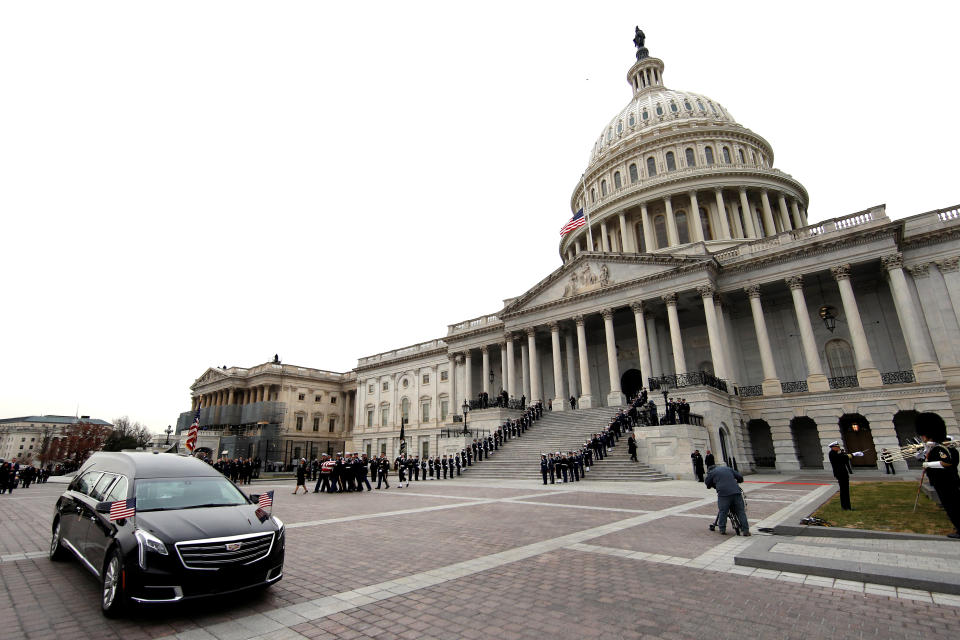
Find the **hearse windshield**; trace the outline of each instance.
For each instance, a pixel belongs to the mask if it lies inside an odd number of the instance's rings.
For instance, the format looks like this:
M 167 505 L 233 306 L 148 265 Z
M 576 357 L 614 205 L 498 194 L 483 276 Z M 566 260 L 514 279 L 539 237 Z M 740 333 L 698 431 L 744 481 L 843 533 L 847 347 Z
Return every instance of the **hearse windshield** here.
M 248 503 L 247 499 L 236 487 L 223 477 L 189 477 L 185 478 L 158 478 L 137 480 L 135 486 L 136 512 L 186 509 L 205 507 L 234 506 Z

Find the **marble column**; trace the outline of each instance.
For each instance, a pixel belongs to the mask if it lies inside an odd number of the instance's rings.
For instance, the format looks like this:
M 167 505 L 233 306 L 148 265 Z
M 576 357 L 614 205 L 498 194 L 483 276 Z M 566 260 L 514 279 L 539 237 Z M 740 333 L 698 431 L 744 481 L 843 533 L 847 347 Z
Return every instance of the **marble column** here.
M 636 249 L 632 241 L 633 234 L 628 232 L 625 213 L 621 212 L 618 216 L 619 220 L 621 241 L 621 253 L 636 252 Z
M 714 190 L 717 209 L 717 215 L 720 227 L 721 239 L 728 240 L 732 238 L 731 231 L 727 215 L 727 211 L 725 205 L 722 193 L 722 189 L 718 188 Z
M 762 365 L 764 379 L 762 385 L 763 395 L 768 396 L 782 395 L 781 382 L 777 375 L 771 346 L 760 299 L 760 291 L 758 285 L 746 287 L 745 291 L 749 298 Z
M 690 205 L 690 212 L 688 216 L 688 227 L 690 230 L 692 242 L 698 242 L 706 240 L 699 212 L 699 205 L 696 191 L 689 191 Z
M 770 236 L 776 235 L 778 233 L 773 216 L 768 193 L 766 189 L 761 189 L 760 193 L 761 197 L 761 201 L 764 224 L 766 231 L 765 235 Z
M 751 210 L 747 196 L 746 188 L 742 187 L 739 190 L 740 203 L 742 210 L 742 217 L 746 227 L 744 230 L 746 238 L 755 239 L 760 237 L 755 227 L 755 219 Z
M 645 319 L 651 364 L 651 377 L 658 377 L 664 375 L 665 373 L 660 356 L 659 341 L 656 325 L 656 320 L 652 315 L 648 315 Z
M 808 310 L 803 292 L 803 285 L 802 276 L 797 275 L 786 278 L 786 282 L 790 289 L 796 313 L 808 373 L 807 378 L 808 390 L 812 392 L 825 391 L 830 388 L 823 370 L 822 362 L 820 358 Z
M 607 397 L 607 406 L 619 406 L 625 403 L 625 397 L 621 389 L 620 378 L 613 320 L 613 309 L 607 309 L 602 311 L 602 316 L 604 321 L 606 348 L 607 355 L 608 373 L 610 381 L 610 391 Z
M 555 411 L 561 411 L 567 408 L 567 401 L 564 394 L 563 385 L 562 356 L 560 346 L 560 329 L 558 323 L 552 321 L 549 325 L 551 336 L 551 342 L 553 369 L 554 391 L 552 403 L 552 409 Z
M 543 400 L 541 381 L 540 365 L 536 343 L 536 331 L 535 327 L 530 327 L 526 329 L 528 341 L 529 360 L 530 368 L 529 376 L 531 393 L 528 399 L 531 404 Z
M 472 353 L 469 348 L 464 351 L 464 398 L 469 402 L 474 401 L 472 370 Z
M 515 368 L 515 348 L 512 333 L 507 333 L 506 338 L 507 379 L 507 392 L 511 400 L 517 396 L 516 375 Z
M 923 325 L 912 299 L 903 269 L 902 253 L 896 253 L 882 258 L 882 263 L 888 274 L 890 286 L 899 320 L 917 382 L 926 382 L 941 381 L 942 375 L 939 364 L 933 354 L 923 333 Z
M 937 268 L 941 273 L 943 277 L 957 322 L 960 323 L 960 257 L 955 256 L 942 259 L 935 262 Z
M 607 229 L 606 223 L 604 220 L 601 224 L 601 247 L 603 252 L 608 252 L 611 250 L 610 247 Z
M 231 405 L 235 403 L 235 392 L 234 388 L 230 388 L 228 392 L 228 395 L 227 404 Z
M 779 212 L 782 222 L 783 229 L 786 231 L 792 230 L 792 227 L 789 213 L 787 207 L 786 200 L 784 195 L 782 192 L 778 194 L 778 200 Z
M 577 334 L 578 350 L 580 370 L 580 381 L 581 393 L 577 405 L 579 409 L 593 408 L 593 400 L 590 376 L 587 345 L 583 316 L 576 316 L 575 319 Z
M 732 392 L 734 386 L 736 386 L 739 379 L 736 363 L 732 356 L 735 349 L 733 341 L 732 329 L 728 325 L 728 319 L 724 312 L 724 305 L 719 294 L 715 293 L 714 298 L 715 312 L 720 333 L 720 344 L 722 348 L 727 369 L 728 388 Z
M 483 392 L 489 396 L 491 393 L 490 384 L 490 380 L 489 380 L 491 372 L 490 363 L 489 350 L 487 345 L 483 345 L 481 348 L 482 364 L 482 382 L 481 387 Z
M 575 348 L 574 346 L 573 335 L 569 329 L 564 332 L 564 342 L 567 372 L 567 387 L 564 394 L 564 399 L 569 402 L 569 397 L 579 397 L 577 385 L 576 368 L 576 357 L 574 352 Z
M 831 272 L 839 287 L 843 308 L 850 334 L 857 366 L 857 375 L 859 386 L 863 388 L 878 387 L 882 386 L 881 374 L 874 364 L 861 318 L 850 278 L 850 264 L 841 264 L 831 268 Z
M 672 347 L 674 354 L 674 363 L 675 373 L 679 375 L 687 372 L 684 351 L 677 310 L 677 293 L 670 293 L 662 296 L 662 298 L 666 305 Z
M 525 398 L 527 403 L 531 403 L 530 359 L 529 356 L 529 348 L 527 342 L 523 342 L 521 336 L 521 385 L 522 393 Z
M 668 242 L 668 246 L 676 246 L 680 244 L 679 241 L 676 219 L 673 210 L 671 197 L 668 196 L 663 199 L 666 213 L 666 222 Z
M 500 391 L 506 390 L 509 396 L 509 391 L 507 387 L 508 374 L 508 370 L 507 347 L 506 342 L 500 344 L 501 375 Z
M 724 380 L 728 378 L 726 361 L 714 301 L 715 288 L 711 285 L 704 285 L 697 288 L 701 296 L 705 314 L 711 357 L 713 361 L 714 375 L 718 378 Z
M 791 199 L 791 209 L 793 220 L 793 225 L 796 230 L 803 227 L 807 225 L 805 225 L 800 213 L 797 201 L 795 199 Z
M 645 389 L 649 383 L 649 378 L 653 377 L 651 366 L 650 352 L 647 338 L 644 313 L 644 306 L 642 301 L 638 301 L 631 304 L 631 308 L 634 314 L 636 335 L 637 334 L 638 354 L 642 379 L 642 385 Z
M 641 211 L 641 218 L 644 237 L 645 247 L 648 253 L 654 249 L 658 248 L 655 235 L 653 230 L 646 203 L 641 203 L 640 207 Z

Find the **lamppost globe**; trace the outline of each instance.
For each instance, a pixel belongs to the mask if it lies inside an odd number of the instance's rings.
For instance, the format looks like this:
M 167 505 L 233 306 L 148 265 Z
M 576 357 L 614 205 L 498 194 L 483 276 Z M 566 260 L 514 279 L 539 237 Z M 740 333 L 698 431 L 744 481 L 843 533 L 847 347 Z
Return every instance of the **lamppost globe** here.
M 465 436 L 468 432 L 467 425 L 467 416 L 470 408 L 468 401 L 465 399 L 462 406 L 463 414 L 463 433 Z

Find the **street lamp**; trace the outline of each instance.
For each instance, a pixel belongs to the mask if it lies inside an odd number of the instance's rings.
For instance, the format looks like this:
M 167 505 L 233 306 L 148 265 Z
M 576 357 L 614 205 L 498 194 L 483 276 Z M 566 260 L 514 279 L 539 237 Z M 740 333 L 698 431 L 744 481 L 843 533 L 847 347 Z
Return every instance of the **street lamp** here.
M 165 432 L 167 436 L 166 441 L 166 445 L 170 445 L 170 436 L 173 431 L 173 429 L 169 424 L 168 426 L 165 430 Z
M 664 400 L 663 415 L 665 419 L 667 415 L 668 397 L 668 391 L 665 387 L 662 392 L 663 394 Z
M 467 422 L 467 416 L 470 408 L 469 406 L 469 402 L 465 399 L 462 406 L 463 414 L 463 435 L 468 435 Z

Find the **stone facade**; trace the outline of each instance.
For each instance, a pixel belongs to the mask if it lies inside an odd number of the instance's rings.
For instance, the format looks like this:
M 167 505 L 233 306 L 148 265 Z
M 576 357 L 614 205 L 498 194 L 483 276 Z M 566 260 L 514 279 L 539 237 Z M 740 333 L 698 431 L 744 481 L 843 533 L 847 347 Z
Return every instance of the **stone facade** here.
M 449 325 L 444 337 L 360 359 L 354 372 L 357 406 L 347 449 L 396 455 L 402 420 L 410 451 L 437 453 L 456 441 L 444 439 L 462 426 L 464 403 L 505 390 L 512 400 L 551 402 L 554 411 L 569 410 L 572 396 L 580 408 L 618 405 L 645 386 L 662 407 L 661 390 L 686 399 L 705 426 L 644 433 L 648 462 L 677 474 L 689 473 L 689 448 L 708 448 L 742 468 L 773 465 L 783 470 L 822 466 L 824 444 L 841 437 L 849 448 L 873 451 L 859 462 L 876 464 L 875 455 L 910 436 L 914 411 L 937 411 L 956 434 L 960 393 L 960 209 L 953 207 L 891 220 L 883 205 L 811 224 L 807 218 L 808 193 L 796 179 L 773 166 L 773 148 L 707 96 L 665 88 L 662 60 L 644 57 L 627 72 L 634 97 L 604 129 L 571 199 L 571 213 L 584 209 L 586 223 L 561 237 L 561 265 L 523 295 L 508 300 L 495 313 Z M 472 425 L 495 424 L 505 409 L 470 412 Z
M 44 440 L 48 438 L 52 441 L 63 437 L 70 426 L 82 422 L 86 422 L 97 425 L 112 427 L 111 423 L 98 418 L 52 415 L 44 415 L 0 419 L 0 460 L 34 459 L 34 464 L 39 464 L 33 456 L 39 456 Z

